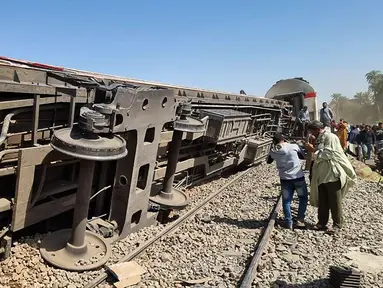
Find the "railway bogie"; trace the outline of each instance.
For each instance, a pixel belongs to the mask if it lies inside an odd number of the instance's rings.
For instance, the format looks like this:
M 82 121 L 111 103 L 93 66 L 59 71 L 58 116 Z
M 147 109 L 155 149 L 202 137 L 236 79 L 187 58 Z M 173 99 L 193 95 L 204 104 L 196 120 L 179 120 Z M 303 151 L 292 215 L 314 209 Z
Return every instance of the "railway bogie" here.
M 3 123 L 0 139 L 1 148 L 0 179 L 1 190 L 0 195 L 0 235 L 2 239 L 3 253 L 9 250 L 9 236 L 16 232 L 70 210 L 74 208 L 79 180 L 79 159 L 59 152 L 53 149 L 50 142 L 55 131 L 68 127 L 77 127 L 95 135 L 118 135 L 126 141 L 127 156 L 121 159 L 95 164 L 92 186 L 92 195 L 88 218 L 97 217 L 88 223 L 88 229 L 113 241 L 158 221 L 159 210 L 165 209 L 155 201 L 158 193 L 163 192 L 171 160 L 177 137 L 174 131 L 178 131 L 180 145 L 172 178 L 173 188 L 179 190 L 235 166 L 260 162 L 266 158 L 271 144 L 270 135 L 279 129 L 288 129 L 290 123 L 282 111 L 293 109 L 289 103 L 277 100 L 168 85 L 55 67 L 10 59 L 0 58 L 0 113 Z M 80 152 L 77 148 L 72 150 L 83 155 L 89 153 L 85 147 Z

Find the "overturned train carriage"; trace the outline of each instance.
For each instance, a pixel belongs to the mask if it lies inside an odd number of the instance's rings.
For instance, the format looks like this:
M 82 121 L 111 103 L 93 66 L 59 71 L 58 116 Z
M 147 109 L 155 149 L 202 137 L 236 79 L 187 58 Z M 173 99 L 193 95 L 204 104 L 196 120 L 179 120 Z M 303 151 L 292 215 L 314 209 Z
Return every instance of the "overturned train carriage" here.
M 313 87 L 311 86 L 309 82 L 301 77 L 297 77 L 295 78 L 279 80 L 266 92 L 265 98 L 282 100 L 290 103 L 293 107 L 292 113 L 296 117 L 300 111 L 305 105 L 310 115 L 310 119 L 316 120 L 318 119 L 317 98 L 317 94 Z
M 1 57 L 0 62 L 0 108 L 2 127 L 0 138 L 1 149 L 0 154 L 0 225 L 1 251 L 7 257 L 13 233 L 73 209 L 75 204 L 77 187 L 83 179 L 79 179 L 79 158 L 75 155 L 92 153 L 104 145 L 101 140 L 94 148 L 79 147 L 75 144 L 67 146 L 74 153 L 60 153 L 52 148 L 51 141 L 54 132 L 69 127 L 78 127 L 93 135 L 118 135 L 126 141 L 127 155 L 121 159 L 95 163 L 93 175 L 92 193 L 88 215 L 88 229 L 113 241 L 141 228 L 156 223 L 161 213 L 186 206 L 186 202 L 179 199 L 172 202 L 165 194 L 173 189 L 179 190 L 235 166 L 260 162 L 266 158 L 271 143 L 270 135 L 279 129 L 289 128 L 289 113 L 282 112 L 293 109 L 290 104 L 283 101 L 154 83 L 20 61 Z M 57 142 L 56 148 L 62 144 Z

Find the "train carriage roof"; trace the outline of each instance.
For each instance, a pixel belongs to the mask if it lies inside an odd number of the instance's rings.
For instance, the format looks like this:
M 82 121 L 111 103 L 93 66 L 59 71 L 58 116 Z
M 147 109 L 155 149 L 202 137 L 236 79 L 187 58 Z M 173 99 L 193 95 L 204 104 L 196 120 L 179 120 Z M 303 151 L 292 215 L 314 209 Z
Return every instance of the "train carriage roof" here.
M 306 95 L 311 95 L 316 96 L 316 93 L 314 89 L 309 83 L 309 82 L 305 80 L 302 78 L 293 78 L 289 79 L 281 80 L 275 83 L 267 92 L 265 96 L 265 97 L 270 99 L 277 98 L 279 97 L 277 96 L 282 96 L 293 95 L 298 93 L 302 93 Z
M 230 95 L 245 96 L 238 93 L 229 92 L 223 91 L 211 90 L 192 87 L 188 87 L 171 84 L 167 84 L 151 81 L 136 79 L 131 78 L 105 74 L 100 73 L 81 70 L 50 65 L 34 62 L 24 60 L 20 60 L 2 56 L 0 56 L 0 64 L 12 66 L 16 66 L 25 68 L 45 70 L 52 71 L 60 72 L 77 75 L 78 76 L 93 77 L 95 78 L 106 79 L 114 81 L 121 81 L 128 82 L 133 84 L 142 85 L 147 85 L 160 87 L 172 89 L 193 90 L 197 90 L 201 92 L 213 93 L 226 94 Z M 247 95 L 249 97 L 255 97 L 259 98 L 263 96 Z

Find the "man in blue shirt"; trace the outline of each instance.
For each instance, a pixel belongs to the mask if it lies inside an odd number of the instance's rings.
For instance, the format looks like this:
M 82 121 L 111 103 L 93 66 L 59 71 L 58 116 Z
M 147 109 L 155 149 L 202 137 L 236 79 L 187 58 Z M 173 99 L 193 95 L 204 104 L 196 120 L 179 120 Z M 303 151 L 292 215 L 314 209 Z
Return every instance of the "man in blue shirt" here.
M 356 126 L 351 126 L 351 129 L 349 133 L 347 141 L 352 144 L 356 144 L 357 143 L 356 141 L 358 133 L 359 135 L 358 127 Z
M 358 125 L 354 126 L 351 126 L 351 129 L 348 135 L 348 139 L 347 140 L 349 144 L 348 145 L 348 152 L 352 155 L 357 157 L 358 150 L 356 146 L 357 144 L 358 135 L 359 135 Z
M 283 210 L 287 228 L 292 229 L 293 225 L 291 211 L 291 202 L 293 199 L 294 191 L 297 191 L 299 202 L 298 215 L 296 223 L 297 228 L 305 228 L 304 219 L 307 207 L 308 197 L 308 193 L 307 186 L 301 165 L 301 161 L 304 157 L 298 145 L 287 143 L 282 135 L 278 133 L 276 133 L 273 138 L 274 145 L 269 154 L 267 161 L 270 165 L 275 159 L 281 182 Z

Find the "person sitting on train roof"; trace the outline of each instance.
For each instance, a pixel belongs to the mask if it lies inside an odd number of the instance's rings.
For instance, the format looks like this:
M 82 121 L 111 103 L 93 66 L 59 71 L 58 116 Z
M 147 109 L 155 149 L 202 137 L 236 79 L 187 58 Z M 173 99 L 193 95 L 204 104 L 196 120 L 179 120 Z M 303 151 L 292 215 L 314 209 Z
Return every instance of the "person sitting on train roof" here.
M 339 232 L 343 225 L 342 201 L 351 186 L 356 185 L 357 178 L 356 174 L 341 145 L 338 137 L 324 128 L 321 122 L 314 120 L 308 125 L 308 131 L 316 137 L 315 149 L 312 144 L 306 143 L 306 148 L 316 154 L 316 158 L 312 170 L 312 178 L 310 194 L 310 204 L 315 207 L 318 207 L 318 222 L 315 228 L 319 230 L 325 230 L 331 234 Z M 329 218 L 329 210 L 331 210 L 333 224 L 333 228 L 327 230 L 327 226 Z
M 322 109 L 320 109 L 320 121 L 324 126 L 325 127 L 331 127 L 331 124 L 333 120 L 334 119 L 332 109 L 328 107 L 327 102 L 323 102 L 322 107 Z
M 273 146 L 268 156 L 267 163 L 270 164 L 275 160 L 279 172 L 282 194 L 283 210 L 287 229 L 293 229 L 293 224 L 291 212 L 291 202 L 293 199 L 294 191 L 297 191 L 299 202 L 298 215 L 296 223 L 296 228 L 304 228 L 305 226 L 304 220 L 307 207 L 308 197 L 308 190 L 303 171 L 302 172 L 301 161 L 304 157 L 298 145 L 285 142 L 285 140 L 282 134 L 276 133 L 273 138 Z

